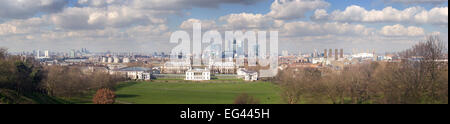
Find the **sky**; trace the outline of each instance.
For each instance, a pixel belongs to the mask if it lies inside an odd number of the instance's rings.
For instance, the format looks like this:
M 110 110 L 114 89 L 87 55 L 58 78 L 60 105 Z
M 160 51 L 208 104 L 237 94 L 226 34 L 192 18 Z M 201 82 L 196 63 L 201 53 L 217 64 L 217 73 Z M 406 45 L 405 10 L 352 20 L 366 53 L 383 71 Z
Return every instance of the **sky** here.
M 75 49 L 85 48 L 95 52 L 113 51 L 118 52 L 168 52 L 178 44 L 169 43 L 171 33 L 180 30 L 191 31 L 193 23 L 201 23 L 203 31 L 212 30 L 217 30 L 222 33 L 226 31 L 279 31 L 279 50 L 287 50 L 294 53 L 301 52 L 311 52 L 316 49 L 344 48 L 347 52 L 353 49 L 374 49 L 378 52 L 395 52 L 404 50 L 432 35 L 439 35 L 448 47 L 448 0 L 0 0 L 0 47 L 8 48 L 10 52 L 45 50 L 65 52 Z

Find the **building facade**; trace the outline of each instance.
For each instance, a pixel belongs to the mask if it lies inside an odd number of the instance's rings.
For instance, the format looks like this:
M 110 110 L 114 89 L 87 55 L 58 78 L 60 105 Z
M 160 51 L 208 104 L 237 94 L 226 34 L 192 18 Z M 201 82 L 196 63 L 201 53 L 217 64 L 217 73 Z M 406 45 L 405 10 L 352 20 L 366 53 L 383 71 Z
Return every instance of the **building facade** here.
M 116 69 L 111 71 L 110 74 L 117 74 L 124 75 L 128 78 L 132 80 L 151 80 L 151 70 L 150 68 L 136 67 L 125 67 L 127 68 Z
M 241 78 L 242 78 L 246 81 L 257 81 L 258 79 L 258 72 L 253 71 L 249 71 L 245 69 L 241 68 L 237 70 L 237 75 Z
M 185 80 L 200 81 L 211 80 L 211 76 L 210 71 L 209 69 L 191 69 L 187 71 L 186 72 L 186 76 Z

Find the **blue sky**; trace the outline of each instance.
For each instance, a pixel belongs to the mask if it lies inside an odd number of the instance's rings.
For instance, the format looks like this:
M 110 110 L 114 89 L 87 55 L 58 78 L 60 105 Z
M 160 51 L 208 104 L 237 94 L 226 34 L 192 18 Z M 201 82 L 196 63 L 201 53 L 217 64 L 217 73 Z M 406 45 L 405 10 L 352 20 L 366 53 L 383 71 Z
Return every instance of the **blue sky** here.
M 260 13 L 262 14 L 269 13 L 271 4 L 275 1 L 271 0 L 265 0 L 253 5 L 246 5 L 226 4 L 220 5 L 220 8 L 198 8 L 198 7 L 186 10 L 185 9 L 185 13 L 190 13 L 190 16 L 185 16 L 179 17 L 181 16 L 175 15 L 171 16 L 169 21 L 171 26 L 176 29 L 179 24 L 185 20 L 191 18 L 206 20 L 213 20 L 218 18 L 222 16 L 234 13 L 243 13 L 241 12 L 250 13 Z M 325 0 L 332 5 L 325 9 L 329 11 L 340 10 L 345 10 L 346 7 L 353 5 L 357 5 L 363 7 L 368 10 L 376 9 L 374 10 L 380 10 L 388 6 L 401 10 L 409 7 L 418 6 L 423 7 L 427 9 L 430 9 L 437 6 L 448 6 L 448 2 L 440 4 L 414 4 L 392 3 L 387 3 L 382 0 Z M 436 28 L 432 26 L 426 26 L 425 28 L 429 30 L 436 30 Z M 381 26 L 374 24 L 376 25 L 369 25 L 367 26 L 379 27 Z M 306 14 L 311 15 L 315 12 L 311 11 Z M 300 20 L 310 20 L 309 18 L 299 19 Z M 444 29 L 437 29 L 443 31 L 447 31 Z
M 443 40 L 448 42 L 448 0 L 249 0 L 243 1 L 227 0 L 83 0 L 1 0 L 0 5 L 0 47 L 5 47 L 12 51 L 29 51 L 39 49 L 47 49 L 53 51 L 67 51 L 71 49 L 87 48 L 98 52 L 112 50 L 123 52 L 141 52 L 170 51 L 176 44 L 168 43 L 171 33 L 178 30 L 189 30 L 191 24 L 197 22 L 203 23 L 204 29 L 212 29 L 221 31 L 232 30 L 277 30 L 280 34 L 280 49 L 295 52 L 310 52 L 316 49 L 335 47 L 349 49 L 356 48 L 365 49 L 372 48 L 382 52 L 401 51 L 420 41 L 423 41 L 426 36 L 439 34 Z

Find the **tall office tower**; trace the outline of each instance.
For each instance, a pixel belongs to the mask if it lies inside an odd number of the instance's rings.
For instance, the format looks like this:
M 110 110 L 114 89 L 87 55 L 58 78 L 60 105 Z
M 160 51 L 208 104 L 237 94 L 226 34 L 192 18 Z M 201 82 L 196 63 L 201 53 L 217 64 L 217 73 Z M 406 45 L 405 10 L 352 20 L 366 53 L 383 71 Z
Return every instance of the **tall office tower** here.
M 70 52 L 69 56 L 71 57 L 69 58 L 75 58 L 75 54 L 76 54 L 75 50 L 72 49 Z
M 318 56 L 317 51 L 317 49 L 314 49 L 313 58 L 317 57 Z
M 335 49 L 335 60 L 338 60 L 339 58 L 339 53 L 338 49 Z
M 328 58 L 331 58 L 332 60 L 333 54 L 333 50 L 331 49 L 329 49 Z
M 49 53 L 49 51 L 47 49 L 45 52 L 45 58 L 50 58 Z
M 257 45 L 254 45 L 253 49 L 255 53 L 256 51 L 256 56 L 259 56 L 260 52 L 259 54 L 260 50 L 259 51 L 260 47 L 259 44 L 256 44 Z
M 36 58 L 40 58 L 40 50 L 37 50 L 36 57 Z
M 120 63 L 120 59 L 121 58 L 117 57 L 112 58 L 114 59 L 114 63 Z
M 327 49 L 324 49 L 324 58 L 328 58 L 328 56 Z
M 102 63 L 107 63 L 108 62 L 108 58 L 104 57 L 102 57 Z
M 344 58 L 344 49 L 340 49 L 340 58 Z
M 237 56 L 237 41 L 235 40 L 233 40 L 232 51 L 233 49 L 233 56 Z

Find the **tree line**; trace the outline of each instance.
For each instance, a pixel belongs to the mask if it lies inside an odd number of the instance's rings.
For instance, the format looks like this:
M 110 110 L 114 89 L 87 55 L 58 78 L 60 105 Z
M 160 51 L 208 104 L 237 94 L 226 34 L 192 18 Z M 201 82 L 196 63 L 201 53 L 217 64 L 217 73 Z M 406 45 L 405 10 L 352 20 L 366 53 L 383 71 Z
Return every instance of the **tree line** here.
M 58 66 L 43 66 L 37 61 L 32 58 L 27 58 L 22 56 L 10 55 L 7 53 L 7 49 L 0 48 L 0 89 L 6 89 L 13 90 L 20 94 L 24 94 L 37 93 L 51 96 L 64 97 L 70 98 L 71 97 L 84 95 L 91 92 L 95 92 L 98 89 L 107 88 L 112 90 L 118 82 L 126 80 L 122 76 L 116 75 L 111 75 L 105 72 L 95 72 L 87 73 L 82 71 L 80 67 Z
M 308 103 L 356 104 L 448 104 L 448 61 L 442 61 L 445 57 L 445 51 L 444 42 L 436 36 L 429 36 L 425 42 L 418 43 L 409 49 L 399 53 L 402 57 L 403 61 L 398 63 L 386 62 L 373 62 L 355 65 L 350 65 L 339 71 L 328 69 L 302 68 L 289 68 L 284 70 L 279 73 L 274 82 L 281 87 L 281 95 L 284 101 L 289 104 Z

